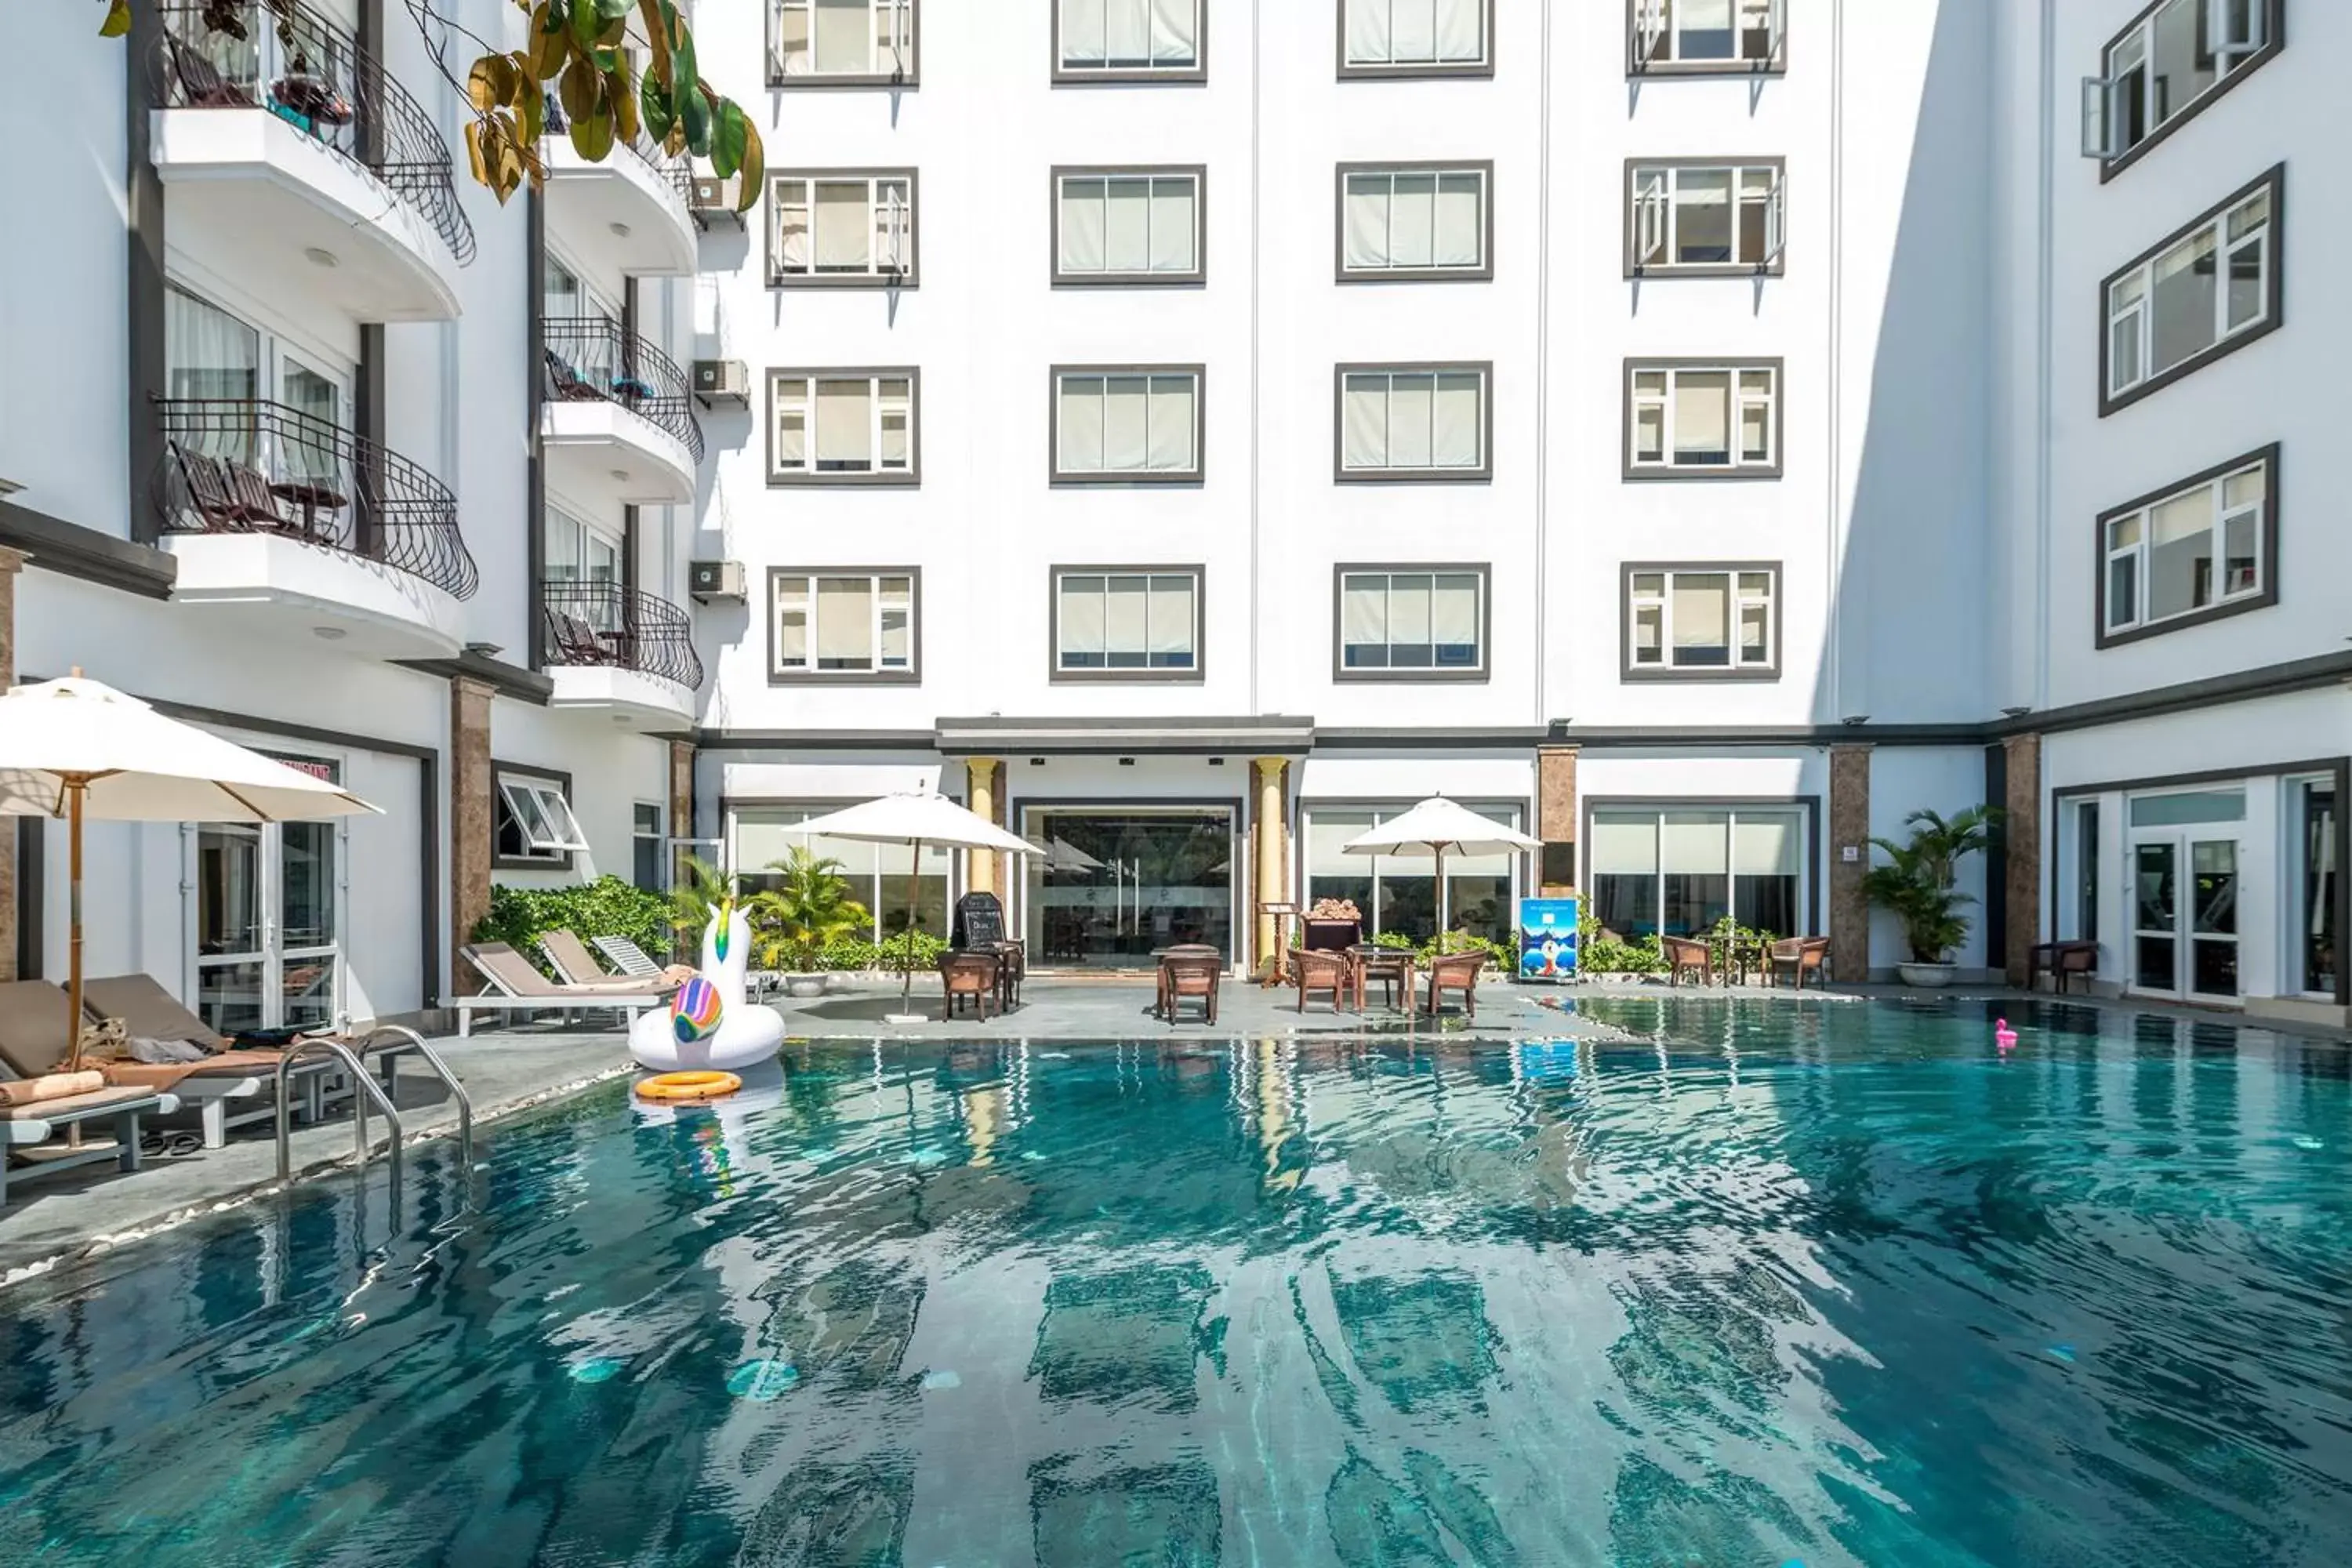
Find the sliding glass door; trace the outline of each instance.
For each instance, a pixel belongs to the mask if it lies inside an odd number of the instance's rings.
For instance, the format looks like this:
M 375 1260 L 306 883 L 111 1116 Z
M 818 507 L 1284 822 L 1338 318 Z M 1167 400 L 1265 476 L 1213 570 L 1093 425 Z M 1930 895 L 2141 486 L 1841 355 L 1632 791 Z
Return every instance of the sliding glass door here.
M 1691 807 L 1663 805 L 1596 808 L 1591 820 L 1588 861 L 1591 908 L 1601 927 L 1625 940 L 1655 934 L 1702 935 L 1727 915 L 1742 927 L 1780 936 L 1809 934 L 1808 871 L 1807 813 L 1798 805 Z
M 1024 861 L 1022 920 L 1032 963 L 1043 966 L 1097 968 L 1151 968 L 1158 951 L 1188 943 L 1213 947 L 1230 962 L 1234 956 L 1236 811 L 1232 806 L 1184 807 L 1072 806 L 1024 808 L 1022 833 L 1040 851 Z

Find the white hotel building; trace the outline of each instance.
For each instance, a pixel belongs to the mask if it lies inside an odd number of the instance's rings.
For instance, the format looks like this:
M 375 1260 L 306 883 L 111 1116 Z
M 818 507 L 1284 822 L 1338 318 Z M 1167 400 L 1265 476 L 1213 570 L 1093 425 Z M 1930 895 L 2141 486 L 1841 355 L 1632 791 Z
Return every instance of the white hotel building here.
M 387 812 L 344 827 L 93 830 L 93 972 L 143 967 L 232 1024 L 430 1008 L 493 880 L 550 884 L 609 871 L 655 883 L 681 843 L 756 873 L 809 814 L 928 782 L 1046 847 L 1031 867 L 925 865 L 926 927 L 968 886 L 1001 890 L 1038 967 L 1126 967 L 1171 940 L 1212 940 L 1247 967 L 1274 937 L 1262 903 L 1350 895 L 1378 929 L 1427 929 L 1428 869 L 1337 854 L 1377 814 L 1439 791 L 1526 826 L 1543 855 L 1449 867 L 1453 909 L 1500 927 L 1515 894 L 1573 885 L 1622 933 L 1743 922 L 1832 936 L 1838 975 L 1860 980 L 1906 955 L 1857 895 L 1866 836 L 1990 798 L 2010 814 L 1963 966 L 2021 976 L 2035 942 L 2095 940 L 2100 987 L 2343 1022 L 2351 533 L 2312 453 L 2334 436 L 2333 359 L 2352 311 L 2316 282 L 2352 222 L 2333 179 L 2330 61 L 2352 43 L 2352 6 L 2295 0 L 701 0 L 693 16 L 707 68 L 761 121 L 769 185 L 747 226 L 700 208 L 678 170 L 625 151 L 590 166 L 557 144 L 546 189 L 502 209 L 455 166 L 464 107 L 391 0 L 299 0 L 296 44 L 206 39 L 187 0 L 111 42 L 74 5 L 27 13 L 43 68 L 1 108 L 0 543 L 23 552 L 5 645 L 19 679 L 75 666 L 255 744 L 331 769 Z M 61 830 L 21 833 L 0 966 L 62 967 Z M 902 920 L 905 861 L 842 845 L 868 901 Z M 523 25 L 497 0 L 447 0 L 486 35 Z

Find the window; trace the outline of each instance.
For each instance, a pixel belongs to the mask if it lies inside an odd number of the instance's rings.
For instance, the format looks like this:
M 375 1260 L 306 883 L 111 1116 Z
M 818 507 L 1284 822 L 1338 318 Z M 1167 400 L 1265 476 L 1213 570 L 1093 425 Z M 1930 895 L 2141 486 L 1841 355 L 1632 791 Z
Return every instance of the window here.
M 1808 874 L 1811 811 L 1802 804 L 1717 806 L 1644 804 L 1595 807 L 1590 823 L 1588 865 L 1593 914 L 1602 928 L 1623 941 L 1654 935 L 1700 936 L 1727 914 L 1739 925 L 1779 937 L 1804 934 L 1812 923 Z
M 590 848 L 569 805 L 570 778 L 567 774 L 527 773 L 494 763 L 494 861 L 521 866 L 567 868 L 572 855 Z
M 2095 800 L 2079 803 L 2074 811 L 2075 837 L 2075 940 L 2095 942 L 2099 940 L 2100 868 L 2099 858 L 2100 804 Z
M 788 172 L 772 174 L 768 182 L 772 219 L 770 260 L 771 282 L 780 286 L 913 287 L 917 283 L 916 176 L 912 170 Z
M 1768 160 L 1748 163 L 1691 162 L 1628 162 L 1629 200 L 1626 228 L 1628 277 L 1671 272 L 1702 276 L 1781 271 L 1785 233 L 1785 190 L 1782 161 Z
M 1063 82 L 1205 79 L 1203 0 L 1055 0 L 1054 80 Z
M 770 382 L 771 415 L 770 483 L 914 484 L 919 480 L 919 451 L 916 423 L 918 373 L 910 369 L 772 372 Z
M 916 78 L 916 0 L 771 0 L 774 30 L 771 47 L 770 81 L 774 86 L 874 84 L 911 85 Z
M 1197 283 L 1203 279 L 1203 169 L 1194 167 L 1106 170 L 1054 170 L 1054 281 L 1058 284 Z
M 2282 273 L 2273 231 L 2285 178 L 2282 163 L 2104 280 L 2106 323 L 2101 344 L 2103 418 L 2279 326 L 2283 313 Z
M 1416 163 L 1390 165 L 1341 164 L 1339 168 L 1340 213 L 1337 277 L 1341 280 L 1491 280 L 1491 163 Z
M 802 834 L 796 826 L 851 803 L 837 799 L 806 805 L 743 806 L 734 813 L 731 825 L 731 862 L 746 895 L 781 889 L 782 878 L 777 867 L 803 847 L 817 858 L 835 861 L 868 921 L 856 933 L 866 941 L 881 941 L 906 930 L 909 921 L 909 883 L 912 871 L 914 923 L 935 937 L 948 937 L 953 854 L 929 843 L 920 847 L 919 862 L 906 845 L 886 845 Z
M 1781 363 L 1779 360 L 1734 364 L 1700 361 L 1628 361 L 1627 453 L 1625 479 L 1711 477 L 1778 478 L 1780 472 L 1779 416 Z
M 2337 776 L 2290 780 L 2286 786 L 2293 813 L 2291 847 L 2294 858 L 2294 924 L 2286 942 L 2293 957 L 2292 989 L 2334 999 L 2341 996 L 2338 943 L 2343 909 L 2342 805 Z
M 666 893 L 668 889 L 666 876 L 666 835 L 664 827 L 664 808 L 656 804 L 639 802 L 633 805 L 632 849 L 632 881 L 636 888 L 655 893 Z
M 1337 596 L 1335 679 L 1343 680 L 1481 679 L 1486 675 L 1487 567 L 1469 566 L 1381 568 L 1340 567 L 1336 572 Z
M 2158 495 L 2145 497 L 2100 516 L 2099 647 L 2105 647 L 2275 603 L 2275 467 L 2279 448 L 2273 447 L 2211 469 Z
M 1492 75 L 1492 0 L 1340 0 L 1340 74 L 1343 78 L 1434 75 Z
M 2109 178 L 2279 50 L 2280 35 L 2273 0 L 2157 0 L 2130 23 L 2103 51 L 2102 74 L 2083 79 L 2082 153 L 2103 161 L 2102 179 Z
M 1335 804 L 1301 806 L 1305 894 L 1308 904 L 1326 898 L 1353 901 L 1362 917 L 1365 937 L 1391 931 L 1422 942 L 1435 934 L 1437 919 L 1435 864 L 1429 856 L 1353 855 L 1343 848 L 1348 842 L 1408 808 L 1403 804 L 1376 807 Z M 1470 856 L 1449 852 L 1445 858 L 1445 906 L 1451 927 L 1496 941 L 1507 941 L 1513 930 L 1521 857 L 1516 854 Z M 1525 813 L 1522 805 L 1474 801 L 1464 803 L 1479 814 L 1518 829 Z
M 918 679 L 919 640 L 916 610 L 919 576 L 913 570 L 774 568 L 770 573 L 772 626 L 771 683 L 820 682 L 912 683 Z
M 1054 572 L 1054 676 L 1057 679 L 1192 679 L 1201 674 L 1202 569 L 1197 566 L 1140 569 L 1066 568 Z
M 352 487 L 342 433 L 352 380 L 347 369 L 312 356 L 173 284 L 165 292 L 165 382 L 168 397 L 195 402 L 166 416 L 174 447 L 256 469 L 264 484 L 312 486 L 337 499 L 312 507 L 310 525 L 337 532 Z M 240 410 L 217 404 L 257 402 L 273 407 Z
M 1152 366 L 1106 370 L 1055 367 L 1052 373 L 1054 392 L 1053 479 L 1056 482 L 1192 482 L 1202 479 L 1202 367 Z
M 1782 71 L 1786 66 L 1786 0 L 1629 0 L 1631 70 L 1635 73 L 1675 72 L 1686 73 Z
M 1484 363 L 1452 366 L 1341 366 L 1339 370 L 1339 405 L 1335 479 L 1341 481 L 1450 480 L 1475 481 L 1491 479 L 1491 411 L 1486 394 L 1492 366 Z
M 1623 673 L 1627 679 L 1710 678 L 1772 679 L 1777 676 L 1780 650 L 1776 563 L 1687 566 L 1628 565 L 1623 572 L 1626 587 L 1626 658 Z

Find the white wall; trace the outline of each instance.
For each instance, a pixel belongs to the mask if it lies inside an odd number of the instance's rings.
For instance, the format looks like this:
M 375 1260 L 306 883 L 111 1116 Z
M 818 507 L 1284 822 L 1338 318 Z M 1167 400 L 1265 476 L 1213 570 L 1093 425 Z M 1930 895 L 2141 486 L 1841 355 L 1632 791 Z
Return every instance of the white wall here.
M 574 856 L 569 871 L 494 868 L 493 882 L 530 888 L 583 884 L 607 873 L 629 881 L 633 876 L 633 811 L 637 803 L 662 805 L 667 828 L 669 777 L 667 742 L 614 724 L 601 714 L 561 711 L 500 698 L 492 705 L 491 753 L 497 763 L 570 773 L 572 782 L 571 805 L 592 850 Z
M 1968 807 L 1986 804 L 1984 752 L 1977 748 L 1881 747 L 1871 757 L 1869 831 L 1871 836 L 1906 843 L 1912 831 L 1904 821 L 1915 810 L 1928 809 L 1948 817 Z M 1958 888 L 1974 901 L 1964 909 L 1970 923 L 1967 940 L 1951 959 L 1963 971 L 1987 968 L 1987 858 L 1978 854 L 1963 860 L 1957 869 Z M 1874 907 L 1870 919 L 1870 964 L 1874 974 L 1910 958 L 1899 924 L 1889 912 Z M 1873 847 L 1864 848 L 1872 864 L 1883 863 L 1885 857 Z

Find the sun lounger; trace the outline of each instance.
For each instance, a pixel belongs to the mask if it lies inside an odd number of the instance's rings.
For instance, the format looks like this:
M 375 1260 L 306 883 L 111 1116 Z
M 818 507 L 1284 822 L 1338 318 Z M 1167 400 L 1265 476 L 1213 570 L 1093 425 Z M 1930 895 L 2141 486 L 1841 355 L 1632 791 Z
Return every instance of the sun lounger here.
M 623 936 L 600 936 L 591 939 L 593 946 L 613 963 L 622 976 L 646 979 L 658 978 L 666 973 L 665 969 L 631 940 Z
M 619 975 L 607 973 L 596 961 L 582 940 L 570 930 L 560 928 L 541 933 L 539 944 L 564 984 L 631 993 L 656 988 L 674 989 L 660 968 L 639 970 L 625 969 Z
M 102 1088 L 96 1090 L 21 1104 L 0 1104 L 0 1207 L 5 1207 L 11 1158 L 47 1173 L 111 1159 L 123 1173 L 137 1171 L 140 1163 L 141 1120 L 144 1115 L 173 1111 L 180 1105 L 175 1096 L 131 1088 Z M 87 1140 L 79 1144 L 55 1137 L 79 1124 L 107 1120 L 113 1123 L 113 1138 Z
M 473 943 L 460 949 L 461 955 L 480 973 L 488 988 L 480 994 L 452 998 L 449 1005 L 457 1012 L 459 1037 L 469 1037 L 472 1014 L 477 1011 L 514 1014 L 607 1010 L 622 1013 L 625 1022 L 634 1022 L 635 1015 L 651 1007 L 667 1005 L 675 987 L 642 981 L 613 981 L 602 985 L 581 986 L 559 985 L 550 981 L 508 943 Z

